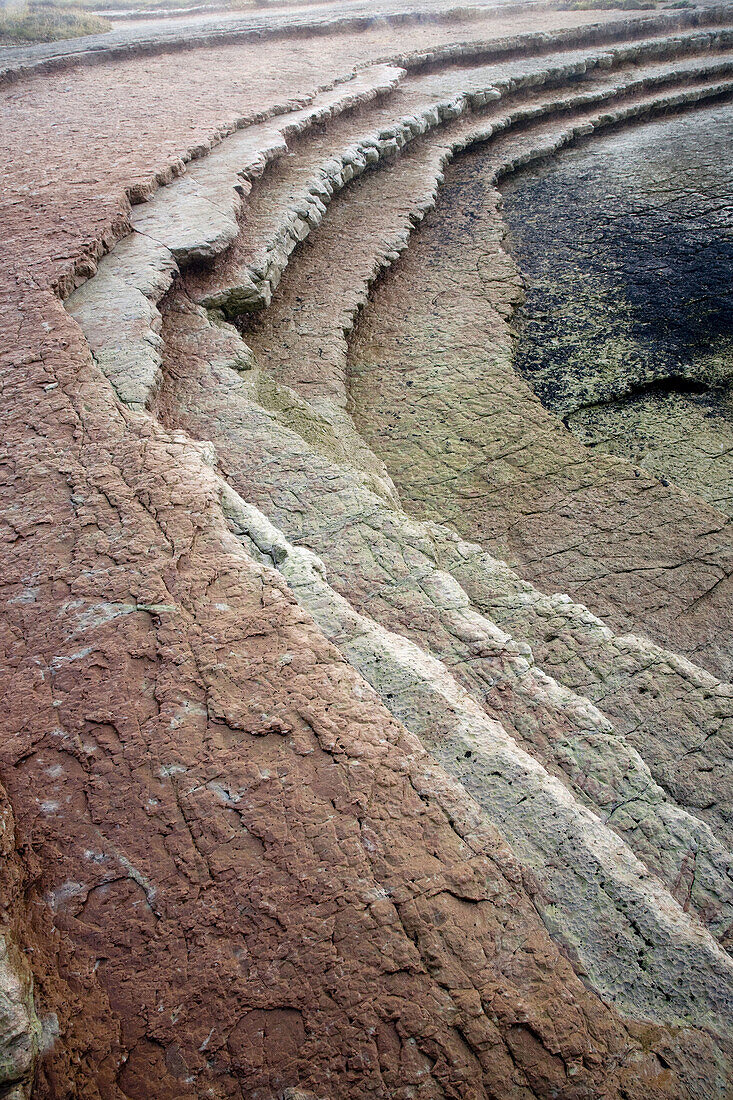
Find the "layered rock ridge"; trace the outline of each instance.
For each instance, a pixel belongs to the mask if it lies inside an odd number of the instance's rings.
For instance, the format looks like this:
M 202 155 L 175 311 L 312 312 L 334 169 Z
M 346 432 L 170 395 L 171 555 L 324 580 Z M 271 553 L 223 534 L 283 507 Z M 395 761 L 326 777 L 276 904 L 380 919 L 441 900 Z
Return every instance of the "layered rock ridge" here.
M 137 865 L 128 878 L 111 879 L 102 864 L 80 876 L 80 838 L 67 836 L 66 882 L 83 884 L 58 905 L 60 925 L 83 952 L 104 952 L 103 986 L 127 1031 L 118 1087 L 129 1097 L 164 1077 L 170 1095 L 229 1095 L 232 1082 L 263 1098 L 297 1085 L 322 1096 L 727 1096 L 732 984 L 731 740 L 733 688 L 723 680 L 731 657 L 720 627 L 730 609 L 730 533 L 724 516 L 610 457 L 589 454 L 545 409 L 513 369 L 511 320 L 522 278 L 504 248 L 497 181 L 518 167 L 607 128 L 724 100 L 733 92 L 733 31 L 720 14 L 706 27 L 600 28 L 372 64 L 295 111 L 244 129 L 132 212 L 133 228 L 66 303 L 108 383 L 123 451 L 128 432 L 143 444 L 127 473 L 146 499 L 153 545 L 174 556 L 186 595 L 149 563 L 135 604 L 107 603 L 96 612 L 101 630 L 124 614 L 140 633 L 138 661 L 150 663 L 149 621 L 172 663 L 188 670 L 192 690 L 154 688 L 163 745 L 102 726 L 85 732 L 88 759 L 113 759 L 148 791 L 145 812 L 174 833 L 201 905 L 175 887 L 188 940 L 220 969 L 200 1004 L 150 1030 L 136 1009 L 135 971 L 145 966 L 167 990 L 178 939 L 167 889 Z M 139 892 L 133 966 L 109 936 L 108 900 Z M 243 982 L 236 1005 L 221 1005 L 227 980 Z M 200 520 L 165 519 L 171 499 Z M 484 171 L 478 177 L 467 153 L 480 145 Z M 150 778 L 144 754 L 154 752 L 161 768 Z M 479 192 L 482 233 L 471 224 Z

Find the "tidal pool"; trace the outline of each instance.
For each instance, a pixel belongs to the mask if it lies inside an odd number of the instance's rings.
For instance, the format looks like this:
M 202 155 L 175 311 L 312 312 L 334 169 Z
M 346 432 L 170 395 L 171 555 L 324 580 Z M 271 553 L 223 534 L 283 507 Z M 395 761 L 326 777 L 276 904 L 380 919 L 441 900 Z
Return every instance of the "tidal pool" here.
M 685 114 L 610 134 L 565 152 L 508 180 L 502 187 L 509 248 L 522 268 L 527 288 L 526 301 L 518 316 L 520 336 L 515 364 L 543 401 L 585 444 L 619 455 L 733 515 L 733 107 L 729 106 Z

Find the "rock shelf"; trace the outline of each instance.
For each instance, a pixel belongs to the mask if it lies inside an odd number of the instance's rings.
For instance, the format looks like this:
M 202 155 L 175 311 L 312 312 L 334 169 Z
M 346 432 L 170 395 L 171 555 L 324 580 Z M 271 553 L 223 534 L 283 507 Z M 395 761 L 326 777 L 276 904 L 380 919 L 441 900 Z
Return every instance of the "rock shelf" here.
M 6 636 L 11 723 L 0 742 L 6 898 L 0 935 L 0 1090 L 23 1097 L 303 1100 L 390 1098 L 725 1100 L 733 1070 L 733 688 L 730 675 L 730 521 L 707 503 L 612 456 L 589 451 L 539 400 L 513 366 L 522 274 L 506 248 L 498 182 L 525 166 L 617 128 L 728 103 L 733 96 L 733 25 L 725 8 L 594 20 L 536 9 L 541 33 L 489 35 L 485 10 L 381 4 L 380 16 L 414 47 L 389 52 L 358 4 L 309 16 L 261 16 L 264 54 L 281 38 L 338 40 L 349 65 L 308 62 L 317 78 L 193 146 L 177 128 L 178 163 L 142 165 L 115 220 L 85 212 L 90 237 L 58 250 L 41 294 L 37 267 L 15 268 L 2 293 L 19 310 L 6 375 L 12 408 L 17 384 L 35 394 L 9 432 Z M 175 32 L 21 56 L 4 89 L 60 78 L 74 59 L 112 67 L 181 46 Z M 202 31 L 195 51 L 256 33 L 246 24 Z

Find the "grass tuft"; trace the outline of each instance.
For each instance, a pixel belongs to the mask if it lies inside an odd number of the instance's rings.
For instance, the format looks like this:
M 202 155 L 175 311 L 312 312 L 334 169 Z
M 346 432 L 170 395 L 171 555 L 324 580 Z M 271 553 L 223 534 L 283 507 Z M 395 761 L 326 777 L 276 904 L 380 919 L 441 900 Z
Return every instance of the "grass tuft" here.
M 111 30 L 111 24 L 106 20 L 96 15 L 71 6 L 61 8 L 49 3 L 37 3 L 30 5 L 24 5 L 12 10 L 6 8 L 0 11 L 0 45 L 20 45 L 28 43 L 48 42 L 102 33 Z

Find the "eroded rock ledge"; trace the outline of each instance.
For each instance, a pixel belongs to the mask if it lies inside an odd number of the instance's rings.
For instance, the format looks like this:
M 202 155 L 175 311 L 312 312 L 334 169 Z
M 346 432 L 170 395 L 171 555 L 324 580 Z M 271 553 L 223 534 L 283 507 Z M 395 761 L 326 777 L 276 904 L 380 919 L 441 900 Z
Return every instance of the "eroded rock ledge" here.
M 607 456 L 587 453 L 514 371 L 511 318 L 523 284 L 504 241 L 497 182 L 518 167 L 609 129 L 727 101 L 733 91 L 733 23 L 714 10 L 385 56 L 321 83 L 322 90 L 238 130 L 133 209 L 129 231 L 61 304 L 30 305 L 19 329 L 56 325 L 67 346 L 24 363 L 46 412 L 13 435 L 31 473 L 11 484 L 6 657 L 23 696 L 0 748 L 0 767 L 17 820 L 17 877 L 12 888 L 19 1045 L 8 1083 L 39 1096 L 160 1097 L 603 1097 L 727 1097 L 731 1072 L 732 929 L 730 648 L 723 631 L 730 609 L 730 529 L 720 512 Z M 479 194 L 486 225 L 474 235 L 464 189 Z M 480 148 L 488 170 L 478 177 L 464 151 Z M 55 273 L 64 292 L 85 273 L 78 261 L 73 276 Z

